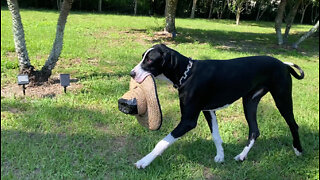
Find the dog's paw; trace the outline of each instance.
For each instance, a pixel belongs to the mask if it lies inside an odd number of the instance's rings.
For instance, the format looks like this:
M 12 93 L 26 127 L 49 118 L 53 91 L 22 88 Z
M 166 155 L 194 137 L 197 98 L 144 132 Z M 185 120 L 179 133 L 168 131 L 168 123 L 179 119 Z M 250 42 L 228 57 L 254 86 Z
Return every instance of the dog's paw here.
M 135 163 L 135 166 L 139 169 L 143 169 L 149 165 L 155 158 L 157 156 L 155 156 L 151 153 L 147 155 L 143 158 Z
M 293 147 L 294 151 L 296 155 L 297 156 L 301 156 L 302 155 L 302 151 L 301 153 L 297 148 Z
M 237 161 L 243 161 L 248 157 L 246 155 L 240 154 L 235 157 L 233 158 Z
M 141 169 L 143 169 L 149 165 L 150 163 L 147 162 L 142 159 L 138 161 L 135 163 L 136 168 Z
M 215 162 L 218 163 L 223 163 L 224 161 L 224 155 L 219 155 L 217 154 L 214 159 Z

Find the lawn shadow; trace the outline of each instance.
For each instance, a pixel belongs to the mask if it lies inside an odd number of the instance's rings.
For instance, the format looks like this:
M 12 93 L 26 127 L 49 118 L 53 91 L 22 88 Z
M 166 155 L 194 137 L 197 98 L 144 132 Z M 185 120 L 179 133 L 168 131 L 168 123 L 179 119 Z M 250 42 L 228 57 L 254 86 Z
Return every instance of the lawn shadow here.
M 214 48 L 230 52 L 241 52 L 254 54 L 259 55 L 283 55 L 283 54 L 297 57 L 301 57 L 306 56 L 311 57 L 318 56 L 319 43 L 315 42 L 319 42 L 317 37 L 311 37 L 301 44 L 299 50 L 294 50 L 289 46 L 285 46 L 281 47 L 277 45 L 277 41 L 275 33 L 263 33 L 240 32 L 232 31 L 214 30 L 194 29 L 181 27 L 177 27 L 178 34 L 174 40 L 166 38 L 159 38 L 151 40 L 150 43 L 166 43 L 170 44 L 175 43 L 175 44 L 188 43 L 207 43 Z M 291 44 L 297 40 L 301 35 L 300 33 L 296 34 L 291 34 L 289 37 L 289 44 Z

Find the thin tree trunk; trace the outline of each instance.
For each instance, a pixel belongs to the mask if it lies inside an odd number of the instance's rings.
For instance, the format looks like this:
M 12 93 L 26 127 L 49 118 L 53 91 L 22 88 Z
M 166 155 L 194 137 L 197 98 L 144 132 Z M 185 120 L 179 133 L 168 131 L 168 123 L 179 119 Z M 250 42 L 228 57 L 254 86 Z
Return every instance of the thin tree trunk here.
M 68 15 L 72 5 L 73 0 L 64 0 L 62 6 L 57 25 L 56 33 L 56 37 L 50 54 L 47 60 L 41 70 L 41 71 L 43 78 L 44 81 L 48 81 L 47 80 L 51 75 L 51 73 L 55 66 L 61 53 L 63 44 L 63 40 L 65 24 L 66 24 Z
M 262 5 L 262 1 L 261 3 L 260 1 L 257 14 L 256 19 L 257 22 L 259 19 L 260 14 Z
M 319 19 L 316 24 L 306 33 L 296 42 L 291 46 L 296 49 L 297 49 L 299 44 L 302 42 L 318 30 L 319 26 Z
M 137 4 L 138 0 L 134 0 L 134 15 L 138 14 L 137 13 Z
M 295 4 L 291 10 L 290 10 L 289 14 L 286 19 L 286 27 L 284 37 L 284 43 L 287 43 L 290 30 L 295 17 L 299 7 L 302 1 L 303 0 L 296 0 L 295 3 Z
M 179 0 L 166 0 L 165 16 L 166 20 L 166 25 L 164 30 L 170 33 L 176 33 L 175 22 L 175 17 L 176 9 L 178 1 Z
M 311 6 L 312 1 L 308 1 L 306 2 L 302 0 L 302 5 L 301 3 L 302 9 L 302 13 L 300 21 L 300 24 L 304 23 L 303 22 L 306 10 L 307 9 L 310 4 Z
M 277 15 L 275 19 L 275 28 L 276 34 L 278 41 L 278 45 L 282 45 L 283 43 L 283 39 L 281 31 L 281 27 L 283 19 L 284 14 L 287 1 L 285 0 L 281 0 L 281 1 L 278 8 Z
M 192 18 L 192 20 L 195 16 L 195 12 L 197 0 L 193 0 L 193 2 L 191 14 L 190 18 Z
M 102 12 L 102 0 L 99 0 L 98 5 L 98 12 Z
M 29 74 L 34 68 L 31 64 L 29 59 L 25 41 L 25 36 L 23 26 L 21 21 L 21 17 L 19 12 L 19 8 L 17 0 L 7 0 L 8 7 L 12 15 L 13 26 L 13 32 L 15 47 L 19 62 L 20 72 L 22 74 Z
M 213 7 L 214 0 L 211 0 L 210 7 L 210 9 L 208 19 L 212 19 L 211 18 Z
M 242 6 L 244 1 L 240 1 L 238 5 L 237 3 L 237 7 L 235 8 L 237 8 L 236 13 L 236 25 L 239 25 L 240 19 L 240 15 L 242 11 Z

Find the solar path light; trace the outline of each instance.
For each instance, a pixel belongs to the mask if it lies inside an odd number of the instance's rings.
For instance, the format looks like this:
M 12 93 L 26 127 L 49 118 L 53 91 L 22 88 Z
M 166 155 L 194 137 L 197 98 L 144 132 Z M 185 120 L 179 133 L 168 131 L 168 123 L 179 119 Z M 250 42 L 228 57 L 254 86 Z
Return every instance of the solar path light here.
M 22 74 L 21 74 L 17 76 L 18 80 L 18 85 L 22 85 L 23 87 L 23 93 L 25 96 L 25 89 L 26 89 L 25 85 L 28 84 L 29 84 L 29 79 L 28 75 Z
M 61 86 L 65 87 L 64 88 L 64 92 L 66 93 L 66 89 L 68 85 L 69 87 L 70 83 L 70 74 L 60 74 L 60 82 Z

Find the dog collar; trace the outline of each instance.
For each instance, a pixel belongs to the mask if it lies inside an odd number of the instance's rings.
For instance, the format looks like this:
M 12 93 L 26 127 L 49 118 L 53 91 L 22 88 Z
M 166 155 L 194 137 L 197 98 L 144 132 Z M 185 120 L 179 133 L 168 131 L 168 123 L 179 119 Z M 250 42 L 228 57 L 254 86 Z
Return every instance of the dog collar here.
M 176 88 L 179 88 L 185 81 L 188 77 L 188 73 L 192 67 L 193 63 L 193 61 L 190 57 L 189 60 L 190 58 L 189 63 L 184 73 L 183 74 L 183 75 L 180 79 L 178 83 L 179 84 L 174 84 L 175 89 Z

